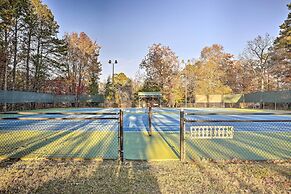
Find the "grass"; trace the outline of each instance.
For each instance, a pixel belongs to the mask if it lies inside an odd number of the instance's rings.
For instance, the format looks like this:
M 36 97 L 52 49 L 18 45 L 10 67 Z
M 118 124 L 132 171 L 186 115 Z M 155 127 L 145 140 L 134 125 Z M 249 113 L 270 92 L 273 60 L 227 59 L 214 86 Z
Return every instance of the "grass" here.
M 57 161 L 53 160 L 31 160 L 27 161 L 12 161 L 0 162 L 0 193 L 178 193 L 176 192 L 185 193 L 286 193 L 290 192 L 291 184 L 290 179 L 291 173 L 291 161 L 256 162 L 245 162 L 235 161 L 227 162 L 223 161 L 217 162 L 213 162 L 206 160 L 198 160 L 193 162 L 183 163 L 177 161 L 147 162 L 128 161 L 122 164 L 116 161 L 84 161 L 62 160 Z

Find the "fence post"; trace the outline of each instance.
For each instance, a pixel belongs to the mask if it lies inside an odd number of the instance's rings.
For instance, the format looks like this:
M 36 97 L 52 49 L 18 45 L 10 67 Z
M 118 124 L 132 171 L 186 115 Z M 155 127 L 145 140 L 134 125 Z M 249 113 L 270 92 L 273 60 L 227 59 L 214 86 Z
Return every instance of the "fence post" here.
M 181 110 L 180 113 L 180 160 L 183 161 L 185 160 L 185 120 L 184 116 L 185 118 L 184 110 Z
M 149 136 L 153 135 L 152 134 L 152 108 L 153 107 L 149 106 L 148 116 L 149 120 Z
M 123 131 L 123 112 L 120 108 L 119 115 L 119 136 L 118 134 L 119 142 L 119 157 L 122 163 L 124 160 L 124 151 L 123 140 L 124 136 Z

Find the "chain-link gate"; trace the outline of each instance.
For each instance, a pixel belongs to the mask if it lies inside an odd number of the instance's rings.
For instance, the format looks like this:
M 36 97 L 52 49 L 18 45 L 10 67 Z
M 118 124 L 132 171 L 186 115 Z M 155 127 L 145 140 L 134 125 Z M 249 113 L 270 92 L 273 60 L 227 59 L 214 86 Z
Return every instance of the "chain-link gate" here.
M 179 159 L 180 157 L 180 142 L 179 119 L 179 111 L 180 110 L 168 108 L 170 109 L 162 108 L 164 109 L 158 108 L 153 108 L 149 107 L 149 112 L 148 110 L 149 118 L 149 127 L 150 135 L 157 139 L 158 139 L 162 142 L 161 145 L 164 145 L 164 151 L 159 153 L 163 155 L 163 159 Z M 157 147 L 158 150 L 160 145 L 156 144 L 154 148 Z
M 123 121 L 124 141 L 124 159 L 131 160 L 146 160 L 147 158 L 147 151 L 149 143 L 148 144 L 150 132 L 149 129 L 149 122 L 148 113 L 147 109 L 143 108 L 130 108 L 124 110 L 123 118 L 124 122 Z

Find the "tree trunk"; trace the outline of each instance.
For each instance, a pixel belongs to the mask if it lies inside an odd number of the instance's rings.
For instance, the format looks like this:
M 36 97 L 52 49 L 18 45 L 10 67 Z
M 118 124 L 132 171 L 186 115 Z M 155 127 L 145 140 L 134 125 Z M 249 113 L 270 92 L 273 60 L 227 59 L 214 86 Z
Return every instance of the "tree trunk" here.
M 17 41 L 18 29 L 18 21 L 16 17 L 16 21 L 14 29 L 15 34 L 14 35 L 14 53 L 13 66 L 12 77 L 13 75 L 12 86 L 12 90 L 15 90 L 16 80 L 16 73 L 17 57 L 17 47 L 18 39 Z
M 5 31 L 5 38 L 4 45 L 5 43 L 4 50 L 5 59 L 4 64 L 4 72 L 3 81 L 4 83 L 3 90 L 5 90 L 6 92 L 7 88 L 7 82 L 8 70 L 7 66 L 8 68 L 8 51 L 7 53 L 8 45 L 8 33 L 6 28 Z
M 4 37 L 5 35 L 4 46 L 4 56 L 5 54 L 4 59 L 5 57 L 4 62 L 4 73 L 3 80 L 4 84 L 3 89 L 5 92 L 7 89 L 7 85 L 8 69 L 8 54 L 7 50 L 8 46 L 8 33 L 6 28 L 4 33 L 5 33 Z M 3 110 L 4 112 L 7 111 L 7 103 L 4 103 Z
M 265 85 L 264 80 L 264 73 L 265 75 L 264 70 L 261 76 L 261 92 L 263 92 L 265 88 L 264 87 L 264 83 Z
M 33 88 L 35 92 L 36 91 L 38 90 L 38 81 L 39 73 L 40 53 L 40 36 L 38 37 L 37 46 L 37 55 L 36 53 L 37 59 L 35 65 L 35 71 L 34 80 L 34 84 Z
M 80 64 L 79 68 L 79 72 L 77 73 L 79 73 L 78 80 L 77 95 L 77 105 L 79 108 L 80 102 L 79 104 L 80 93 L 82 82 L 82 74 L 81 76 L 82 72 L 82 69 Z
M 28 38 L 27 47 L 26 62 L 26 89 L 28 92 L 29 88 L 29 74 L 30 70 L 29 65 L 30 58 L 31 42 L 31 30 L 29 30 Z
M 267 73 L 267 91 L 270 91 L 270 80 L 269 73 Z

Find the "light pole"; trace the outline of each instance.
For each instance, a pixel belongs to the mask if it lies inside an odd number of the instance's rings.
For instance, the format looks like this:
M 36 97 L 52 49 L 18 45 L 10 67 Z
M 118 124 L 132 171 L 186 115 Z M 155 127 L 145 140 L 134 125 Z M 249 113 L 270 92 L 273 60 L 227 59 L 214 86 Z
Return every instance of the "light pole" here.
M 187 97 L 188 93 L 187 89 L 188 91 L 187 86 L 187 80 L 185 75 L 181 75 L 180 77 L 182 78 L 184 84 L 185 81 L 185 107 L 187 107 Z
M 111 64 L 112 64 L 112 80 L 113 94 L 113 99 L 112 99 L 115 105 L 115 94 L 114 79 L 114 73 L 115 75 L 114 70 L 114 65 L 118 63 L 117 59 L 116 61 L 115 59 L 114 62 L 111 60 L 109 60 L 108 63 Z M 114 104 L 113 106 L 115 106 Z
M 115 59 L 114 62 L 111 60 L 109 60 L 108 63 L 111 64 L 112 64 L 112 83 L 114 87 L 114 65 L 118 63 L 117 59 L 116 61 Z
M 187 109 L 187 105 L 188 91 L 188 77 L 187 68 L 187 64 L 190 64 L 190 60 L 188 59 L 186 64 L 184 60 L 181 61 L 182 64 L 185 64 L 184 71 L 185 71 L 184 75 L 181 75 L 184 77 L 185 85 L 185 106 Z

